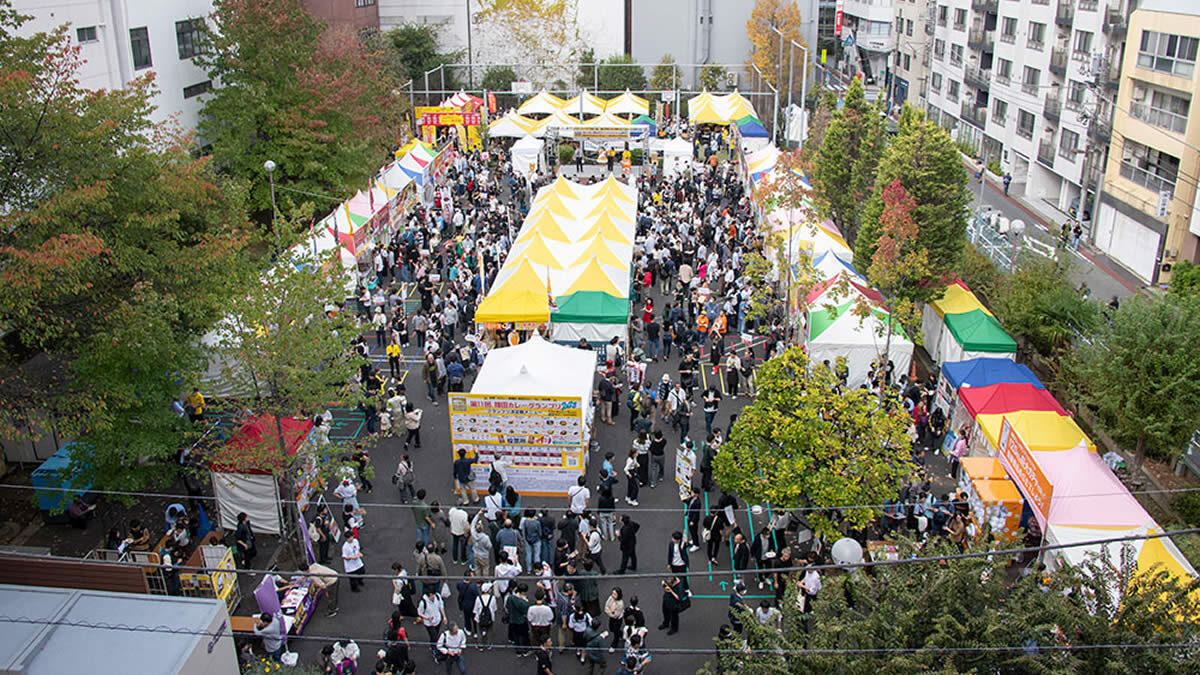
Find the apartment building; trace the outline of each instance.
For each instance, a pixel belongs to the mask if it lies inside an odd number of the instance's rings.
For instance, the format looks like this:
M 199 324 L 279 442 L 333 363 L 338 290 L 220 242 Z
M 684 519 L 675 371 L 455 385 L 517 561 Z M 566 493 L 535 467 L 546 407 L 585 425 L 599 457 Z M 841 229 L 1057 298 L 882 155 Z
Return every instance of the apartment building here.
M 213 0 L 174 0 L 167 2 L 148 0 L 58 0 L 52 4 L 39 0 L 14 0 L 13 7 L 18 13 L 32 18 L 20 30 L 21 34 L 29 35 L 67 25 L 72 45 L 77 46 L 84 61 L 79 77 L 82 85 L 91 89 L 120 89 L 133 79 L 154 72 L 157 92 L 150 101 L 156 108 L 151 114 L 152 119 L 160 122 L 174 116 L 185 130 L 197 125 L 204 94 L 213 86 L 207 75 L 193 62 L 198 46 L 196 36 L 200 25 L 195 23 L 213 12 Z
M 357 30 L 376 30 L 380 28 L 380 9 L 376 0 L 301 0 L 301 5 L 308 11 L 331 25 L 347 26 Z
M 1171 278 L 1171 266 L 1180 261 L 1200 262 L 1200 193 L 1197 189 L 1197 178 L 1200 174 L 1200 116 L 1192 108 L 1192 101 L 1200 92 L 1200 68 L 1196 67 L 1200 38 L 1200 3 L 1195 0 L 1143 0 L 1128 19 L 1127 45 L 1119 73 L 1119 86 L 1112 123 L 1112 137 L 1092 243 L 1147 283 L 1167 283 Z
M 893 106 L 908 103 L 923 110 L 927 106 L 928 78 L 930 71 L 934 29 L 934 15 L 937 5 L 936 0 L 894 0 L 895 22 L 893 29 L 895 37 L 890 71 L 889 98 Z
M 895 17 L 894 0 L 843 0 L 843 43 L 852 38 L 852 43 L 846 45 L 845 55 L 849 62 L 849 72 L 853 74 L 861 73 L 866 84 L 882 87 L 886 84 L 889 62 L 895 45 L 893 31 Z
M 1039 200 L 1061 212 L 1090 216 L 1092 200 L 1111 135 L 1109 99 L 1113 96 L 1123 39 L 1124 0 L 936 0 L 928 107 L 931 117 L 1013 176 L 1012 193 L 1034 201 Z

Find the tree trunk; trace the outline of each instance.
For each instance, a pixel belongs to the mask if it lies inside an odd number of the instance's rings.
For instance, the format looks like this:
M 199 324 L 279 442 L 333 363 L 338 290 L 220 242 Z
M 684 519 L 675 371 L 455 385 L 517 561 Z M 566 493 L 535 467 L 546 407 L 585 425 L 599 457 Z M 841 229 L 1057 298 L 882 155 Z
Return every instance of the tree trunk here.
M 1134 460 L 1134 464 L 1133 468 L 1135 473 L 1140 472 L 1143 466 L 1146 454 L 1146 437 L 1143 435 L 1139 435 L 1137 439 Z
M 296 521 L 295 514 L 295 505 L 291 503 L 290 496 L 295 495 L 293 473 L 290 469 L 280 414 L 276 413 L 274 417 L 279 449 L 285 470 L 277 478 L 280 491 L 280 546 L 286 545 L 292 555 L 293 560 L 300 560 L 302 555 L 302 548 L 292 524 Z

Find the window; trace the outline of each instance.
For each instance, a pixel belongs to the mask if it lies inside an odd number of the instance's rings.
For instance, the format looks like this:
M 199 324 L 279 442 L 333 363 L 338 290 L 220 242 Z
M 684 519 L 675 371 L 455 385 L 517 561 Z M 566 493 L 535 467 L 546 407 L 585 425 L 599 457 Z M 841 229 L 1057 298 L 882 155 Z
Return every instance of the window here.
M 1198 40 L 1193 38 L 1151 31 L 1142 31 L 1137 63 L 1139 67 L 1147 68 L 1187 78 L 1192 76 L 1196 61 Z
M 911 55 L 906 53 L 905 52 L 903 59 L 903 66 L 905 70 L 911 70 Z
M 941 39 L 935 39 L 934 48 L 934 58 L 937 60 L 944 60 L 945 54 L 945 41 Z
M 200 39 L 200 33 L 204 28 L 203 19 L 191 19 L 175 22 L 179 60 L 187 60 L 200 53 L 201 48 Z
M 1046 24 L 1035 22 L 1029 22 L 1027 45 L 1030 49 L 1042 50 L 1044 46 L 1044 40 Z
M 930 85 L 933 91 L 937 92 L 941 92 L 942 86 L 943 77 L 940 73 L 932 73 Z
M 96 26 L 77 27 L 77 41 L 80 43 L 89 43 L 98 41 L 97 30 Z
M 999 99 L 995 99 L 993 106 L 992 120 L 996 123 L 1000 125 L 1005 124 L 1007 115 L 1008 103 Z
M 1122 149 L 1121 167 L 1120 172 L 1123 177 L 1154 192 L 1167 191 L 1173 192 L 1179 168 L 1179 162 L 1177 158 L 1157 150 L 1126 139 Z
M 950 63 L 953 65 L 960 66 L 963 62 L 964 47 L 961 45 L 951 45 L 950 58 Z
M 1137 119 L 1179 133 L 1186 132 L 1190 103 L 1190 99 L 1159 90 L 1149 90 L 1139 85 L 1135 85 L 1133 100 L 1130 105 L 1130 114 Z
M 1076 81 L 1070 81 L 1068 85 L 1068 92 L 1065 105 L 1068 109 L 1077 110 L 1081 108 L 1083 104 L 1087 88 L 1086 84 Z
M 130 30 L 130 43 L 133 60 L 133 65 L 135 70 L 145 69 L 152 66 L 152 61 L 148 30 L 146 27 L 135 28 Z
M 905 30 L 905 34 L 910 37 L 913 35 L 914 23 L 910 18 L 906 22 Z
M 946 27 L 948 22 L 948 6 L 944 5 L 938 6 L 938 16 L 937 21 L 938 25 L 942 27 Z
M 1063 129 L 1061 132 L 1059 141 L 1058 154 L 1066 158 L 1072 162 L 1078 151 L 1079 135 L 1071 130 Z
M 1025 66 L 1022 84 L 1022 90 L 1026 93 L 1036 95 L 1038 92 L 1040 81 L 1040 70 L 1029 66 Z
M 896 19 L 896 29 L 898 33 L 903 31 L 904 21 L 903 17 L 897 16 Z
M 355 8 L 370 7 L 376 5 L 376 0 L 355 0 Z
M 183 91 L 185 99 L 194 97 L 209 91 L 212 87 L 211 79 L 203 82 L 186 87 L 185 87 Z
M 1017 27 L 1018 20 L 1014 17 L 1006 17 L 1002 19 L 1000 41 L 1008 43 L 1014 43 L 1016 39 Z
M 948 98 L 953 101 L 957 101 L 959 97 L 960 87 L 960 83 L 956 81 L 952 80 L 948 82 L 947 93 Z
M 967 10 L 964 8 L 955 9 L 954 20 L 954 30 L 965 31 L 967 15 Z
M 1076 30 L 1074 35 L 1073 52 L 1074 59 L 1083 60 L 1090 59 L 1091 55 L 1093 38 L 1093 33 L 1088 31 Z
M 995 75 L 998 82 L 1005 84 L 1009 84 L 1011 81 L 1012 69 L 1013 62 L 1009 60 L 1000 58 L 997 59 Z
M 1028 139 L 1032 139 L 1034 129 L 1035 117 L 1030 113 L 1024 110 L 1019 110 L 1017 118 L 1017 134 L 1022 137 Z

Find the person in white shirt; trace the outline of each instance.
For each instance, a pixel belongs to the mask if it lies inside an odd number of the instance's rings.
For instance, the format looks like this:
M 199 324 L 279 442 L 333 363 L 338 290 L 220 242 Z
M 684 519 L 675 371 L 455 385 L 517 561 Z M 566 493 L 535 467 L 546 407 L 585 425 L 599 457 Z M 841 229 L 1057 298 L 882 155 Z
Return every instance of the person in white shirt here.
M 484 498 L 483 503 L 484 515 L 490 521 L 495 521 L 503 511 L 503 496 L 499 489 L 493 485 L 489 489 L 489 494 Z
M 499 484 L 500 492 L 503 493 L 508 484 L 508 470 L 511 464 L 504 456 L 501 452 L 497 451 L 494 455 L 491 465 L 491 471 L 495 472 L 499 478 Z
M 427 587 L 417 607 L 419 619 L 427 631 L 430 643 L 436 643 L 440 634 L 440 630 L 445 618 L 444 611 L 444 603 L 439 593 L 440 585 L 434 584 Z
M 800 592 L 797 595 L 797 603 L 802 612 L 810 611 L 810 606 L 812 601 L 821 589 L 822 585 L 819 572 L 817 570 L 810 567 L 806 571 L 803 577 L 798 583 Z
M 765 627 L 773 628 L 778 631 L 781 630 L 782 623 L 782 615 L 779 609 L 774 607 L 771 600 L 767 599 L 761 602 L 759 607 L 755 611 L 756 618 L 759 624 Z
M 590 492 L 586 485 L 586 478 L 582 475 L 577 478 L 577 485 L 568 489 L 569 510 L 573 513 L 580 515 L 588 508 L 588 502 L 590 498 Z
M 459 564 L 469 564 L 469 548 L 467 538 L 469 532 L 470 520 L 468 513 L 458 505 L 448 510 L 449 528 L 452 538 L 452 562 Z
M 342 500 L 344 506 L 351 506 L 353 511 L 360 514 L 365 513 L 357 501 L 357 487 L 353 480 L 349 478 L 343 478 L 341 483 L 334 489 L 334 494 Z
M 495 572 L 496 580 L 496 591 L 502 598 L 509 592 L 511 585 L 510 579 L 514 578 L 520 574 L 522 570 L 519 563 L 510 559 L 507 551 L 500 551 L 499 556 L 499 562 L 496 566 Z
M 349 582 L 351 592 L 358 592 L 364 582 L 361 577 L 365 572 L 365 566 L 359 542 L 354 529 L 348 528 L 344 532 L 345 539 L 342 546 L 342 557 L 346 574 L 351 575 Z
M 530 605 L 527 614 L 527 620 L 530 626 L 531 636 L 531 643 L 540 645 L 549 638 L 554 618 L 554 610 L 547 602 L 547 594 L 545 590 L 539 587 L 535 592 L 534 603 Z
M 587 554 L 587 558 L 591 559 L 600 570 L 600 574 L 607 574 L 606 568 L 602 560 L 602 537 L 596 525 L 596 520 L 594 516 L 589 520 L 589 531 L 586 538 Z
M 437 649 L 445 658 L 446 671 L 448 675 L 455 666 L 461 675 L 466 675 L 466 671 L 463 656 L 463 651 L 466 645 L 466 635 L 456 623 L 451 622 L 447 631 L 441 634 L 437 641 Z
M 476 599 L 473 609 L 474 623 L 478 630 L 479 645 L 487 644 L 487 649 L 492 649 L 490 638 L 491 627 L 495 622 L 497 615 L 498 603 L 494 593 L 492 583 L 484 583 L 480 588 L 480 594 Z M 485 606 L 492 620 L 491 625 L 485 626 L 480 622 Z

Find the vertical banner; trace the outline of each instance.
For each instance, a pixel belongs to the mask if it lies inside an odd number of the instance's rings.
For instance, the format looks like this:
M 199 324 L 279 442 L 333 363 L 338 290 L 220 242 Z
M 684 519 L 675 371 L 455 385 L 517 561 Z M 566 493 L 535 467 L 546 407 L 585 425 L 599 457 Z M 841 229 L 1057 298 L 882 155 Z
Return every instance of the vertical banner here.
M 834 35 L 839 37 L 842 35 L 844 11 L 844 0 L 837 0 L 836 5 L 834 23 Z
M 1012 481 L 1018 486 L 1030 505 L 1044 532 L 1048 519 L 1053 487 L 1038 465 L 1027 446 L 1005 415 L 999 437 L 999 459 Z

